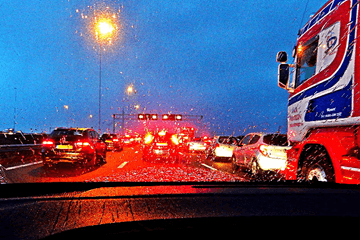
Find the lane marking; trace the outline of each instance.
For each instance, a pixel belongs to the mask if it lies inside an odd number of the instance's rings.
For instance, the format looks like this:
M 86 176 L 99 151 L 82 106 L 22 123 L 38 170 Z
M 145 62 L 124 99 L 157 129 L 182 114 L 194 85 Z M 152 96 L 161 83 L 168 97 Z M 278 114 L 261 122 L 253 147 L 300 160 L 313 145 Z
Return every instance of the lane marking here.
M 21 165 L 10 167 L 4 169 L 7 171 L 17 169 L 30 166 L 44 163 L 41 161 L 37 162 L 35 162 Z
M 129 162 L 123 162 L 122 164 L 117 167 L 118 168 L 122 168 Z
M 218 171 L 218 169 L 212 167 L 202 163 L 201 165 L 208 168 L 212 170 Z

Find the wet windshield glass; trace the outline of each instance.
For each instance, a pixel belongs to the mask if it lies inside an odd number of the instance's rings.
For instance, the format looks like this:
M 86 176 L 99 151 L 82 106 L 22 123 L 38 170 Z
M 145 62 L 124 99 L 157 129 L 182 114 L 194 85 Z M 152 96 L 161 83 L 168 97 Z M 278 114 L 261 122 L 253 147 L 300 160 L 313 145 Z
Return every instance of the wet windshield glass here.
M 92 0 L 88 1 L 74 0 L 59 1 L 14 0 L 1 2 L 0 46 L 1 82 L 0 163 L 6 170 L 7 177 L 14 183 L 36 182 L 149 181 L 184 181 L 195 182 L 212 181 L 245 182 L 257 180 L 257 176 L 247 174 L 251 167 L 237 151 L 240 147 L 239 140 L 251 133 L 280 133 L 285 135 L 266 136 L 264 142 L 278 146 L 285 146 L 288 129 L 288 103 L 289 93 L 276 86 L 277 64 L 274 60 L 277 51 L 284 50 L 290 52 L 297 40 L 297 32 L 307 21 L 309 16 L 324 5 L 324 0 L 312 1 L 311 6 L 305 6 L 302 1 L 277 1 L 147 0 Z M 283 163 L 274 166 L 267 165 L 262 174 L 279 176 L 276 181 L 282 180 Z M 301 68 L 310 67 L 308 53 L 316 51 L 316 47 L 309 47 L 304 58 L 298 57 L 297 63 Z M 255 145 L 260 144 L 257 137 L 243 141 Z M 271 155 L 265 148 L 255 154 Z M 332 27 L 320 37 L 326 39 Z M 305 79 L 300 73 L 299 83 Z M 299 116 L 289 116 L 297 121 Z M 334 31 L 341 28 L 335 24 Z

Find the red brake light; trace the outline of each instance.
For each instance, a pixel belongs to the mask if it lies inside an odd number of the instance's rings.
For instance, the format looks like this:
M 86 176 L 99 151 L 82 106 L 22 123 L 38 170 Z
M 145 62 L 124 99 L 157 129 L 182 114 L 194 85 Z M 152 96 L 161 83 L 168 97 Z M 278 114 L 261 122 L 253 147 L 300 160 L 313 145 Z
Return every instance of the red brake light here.
M 164 130 L 161 131 L 157 134 L 160 136 L 165 136 L 166 135 L 166 131 Z
M 76 141 L 75 146 L 80 148 L 85 147 L 89 147 L 92 145 L 88 142 L 77 142 Z
M 50 146 L 55 145 L 54 141 L 50 140 L 44 140 L 42 143 L 42 145 L 46 146 Z
M 152 134 L 148 133 L 147 133 L 144 139 L 144 143 L 146 144 L 150 144 L 154 139 L 154 136 Z
M 172 135 L 171 138 L 171 140 L 175 145 L 179 145 L 179 141 L 176 135 Z
M 111 140 L 114 142 L 118 142 L 120 140 L 116 138 L 115 138 Z
M 259 149 L 260 151 L 264 156 L 269 157 L 270 156 L 270 152 L 268 147 L 265 145 L 260 145 Z

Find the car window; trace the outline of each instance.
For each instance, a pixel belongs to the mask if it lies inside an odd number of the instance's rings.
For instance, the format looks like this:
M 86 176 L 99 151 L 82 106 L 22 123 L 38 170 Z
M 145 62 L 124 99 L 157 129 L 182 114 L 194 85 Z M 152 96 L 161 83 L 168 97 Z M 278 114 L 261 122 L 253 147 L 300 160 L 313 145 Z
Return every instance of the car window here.
M 99 138 L 99 134 L 98 133 L 94 131 L 93 134 L 94 132 L 94 139 L 98 139 Z
M 219 137 L 218 142 L 221 143 L 227 143 L 228 139 L 228 137 Z
M 82 131 L 74 130 L 56 130 L 51 133 L 51 136 L 55 137 L 60 136 L 82 136 L 83 134 L 83 132 Z
M 245 145 L 249 144 L 250 138 L 251 140 L 252 135 L 248 135 L 244 137 L 241 143 L 244 145 Z
M 89 137 L 92 139 L 95 139 L 95 133 L 96 132 L 92 131 L 87 132 L 89 133 Z
M 278 134 L 268 134 L 270 135 L 265 135 L 263 139 L 264 143 L 271 145 L 280 146 L 286 146 L 288 145 L 287 136 L 283 134 L 282 135 Z
M 257 143 L 260 138 L 260 136 L 258 135 L 253 135 L 253 136 L 249 142 L 248 144 L 251 145 Z
M 234 145 L 236 145 L 238 142 L 236 138 L 235 137 L 231 137 L 229 140 L 229 144 Z

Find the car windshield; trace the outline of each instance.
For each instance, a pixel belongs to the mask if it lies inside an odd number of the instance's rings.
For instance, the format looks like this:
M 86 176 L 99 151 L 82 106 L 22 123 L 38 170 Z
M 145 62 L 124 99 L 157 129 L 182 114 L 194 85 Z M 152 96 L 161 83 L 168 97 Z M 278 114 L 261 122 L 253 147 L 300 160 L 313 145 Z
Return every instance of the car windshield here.
M 295 171 L 287 172 L 287 156 L 301 156 L 292 147 L 313 134 L 301 132 L 302 140 L 292 139 L 297 133 L 289 128 L 295 124 L 296 130 L 302 131 L 304 117 L 299 114 L 311 112 L 320 116 L 316 109 L 324 102 L 331 104 L 323 107 L 329 116 L 334 112 L 339 118 L 340 105 L 333 102 L 347 93 L 301 105 L 302 100 L 317 92 L 313 89 L 303 94 L 289 93 L 276 86 L 277 74 L 276 52 L 284 49 L 290 52 L 297 43 L 298 32 L 324 4 L 325 0 L 317 0 L 305 5 L 302 1 L 259 1 L 169 0 L 68 0 L 64 1 L 13 0 L 1 2 L 0 47 L 1 80 L 0 163 L 9 183 L 75 182 L 239 182 L 304 180 L 299 176 L 290 175 Z M 332 33 L 346 28 L 336 23 L 334 28 L 314 26 L 313 31 L 328 30 L 318 36 L 312 46 L 312 52 L 327 39 L 329 45 L 336 41 Z M 351 152 L 342 152 L 343 161 L 356 162 L 358 147 L 347 143 L 351 131 L 347 127 L 341 135 L 345 138 L 338 143 Z M 270 133 L 264 137 L 264 143 L 284 148 L 272 152 L 260 144 L 254 133 Z M 337 171 L 318 168 L 311 169 L 320 176 L 327 173 L 346 171 L 356 166 L 351 165 Z M 327 147 L 302 145 L 296 149 L 314 153 Z M 261 170 L 255 174 L 248 174 L 252 167 L 247 159 L 256 159 Z M 292 68 L 310 66 L 307 59 L 298 57 Z M 301 88 L 307 88 L 309 84 L 302 75 L 293 77 Z M 333 56 L 327 65 L 335 72 L 338 58 Z M 245 147 L 253 147 L 257 152 L 245 157 Z M 339 51 L 332 51 L 333 55 L 342 53 L 342 46 L 353 45 L 339 43 Z M 319 154 L 328 158 L 318 160 L 330 161 L 331 153 Z M 240 141 L 245 135 L 247 144 L 242 147 Z M 327 91 L 337 91 L 336 86 L 347 85 L 340 83 Z M 359 116 L 359 110 L 350 110 Z M 287 136 L 292 138 L 289 146 Z M 277 161 L 272 160 L 276 152 Z M 265 166 L 263 156 L 267 157 Z

